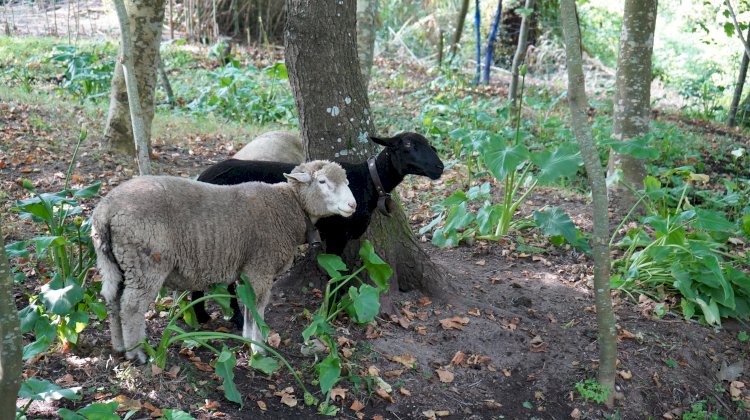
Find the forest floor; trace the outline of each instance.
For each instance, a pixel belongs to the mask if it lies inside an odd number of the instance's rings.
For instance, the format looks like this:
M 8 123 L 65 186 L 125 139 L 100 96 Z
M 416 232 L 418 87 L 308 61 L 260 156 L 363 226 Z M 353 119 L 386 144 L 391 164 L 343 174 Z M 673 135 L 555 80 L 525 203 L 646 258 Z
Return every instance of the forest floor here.
M 721 329 L 707 328 L 671 312 L 658 319 L 654 314 L 655 302 L 646 299 L 636 302 L 614 292 L 618 339 L 618 390 L 623 394 L 612 411 L 583 400 L 575 385 L 596 375 L 598 353 L 596 319 L 592 294 L 592 260 L 572 249 L 551 246 L 546 240 L 529 235 L 527 243 L 538 251 L 519 250 L 515 239 L 492 243 L 478 241 L 452 249 L 439 249 L 422 236 L 423 248 L 452 279 L 457 291 L 453 301 L 438 301 L 414 292 L 399 294 L 399 314 L 378 319 L 376 324 L 360 328 L 337 319 L 336 338 L 348 357 L 347 370 L 364 378 L 379 377 L 392 386 L 390 394 L 380 394 L 341 381 L 335 403 L 341 409 L 337 418 L 398 419 L 494 419 L 705 418 L 701 413 L 718 414 L 725 418 L 750 418 L 729 393 L 733 389 L 750 404 L 749 392 L 736 384 L 750 384 L 750 375 L 743 366 L 750 347 L 736 338 L 742 326 L 727 320 Z M 300 419 L 318 415 L 302 402 L 302 392 L 288 372 L 282 369 L 269 377 L 242 366 L 236 369 L 236 384 L 246 403 L 243 409 L 225 399 L 210 366 L 211 352 L 170 350 L 166 371 L 134 365 L 111 353 L 108 322 L 91 321 L 77 347 L 48 352 L 24 365 L 24 374 L 50 380 L 62 386 L 83 386 L 84 401 L 31 404 L 28 415 L 35 418 L 53 418 L 60 407 L 76 408 L 90 402 L 117 399 L 123 411 L 138 409 L 137 418 L 159 416 L 160 409 L 181 408 L 197 418 L 257 418 Z M 134 164 L 99 150 L 103 118 L 91 118 L 73 103 L 65 113 L 43 103 L 25 103 L 0 96 L 0 175 L 6 243 L 34 236 L 34 228 L 8 210 L 17 199 L 28 198 L 19 181 L 29 178 L 40 192 L 61 191 L 81 123 L 89 126 L 89 137 L 83 145 L 73 169 L 73 187 L 84 187 L 97 180 L 105 183 L 100 196 L 137 173 Z M 154 142 L 155 173 L 192 177 L 229 154 L 239 144 L 218 131 L 172 136 L 168 128 Z M 265 319 L 280 339 L 279 352 L 310 381 L 312 360 L 300 354 L 301 332 L 307 322 L 302 311 L 320 306 L 320 292 L 310 288 L 276 290 Z M 453 192 L 461 183 L 460 166 L 453 166 L 438 182 L 412 176 L 398 189 L 415 232 L 432 219 L 431 206 Z M 544 205 L 556 204 L 566 210 L 580 227 L 590 231 L 589 202 L 583 195 L 539 188 L 520 211 L 523 217 Z M 14 292 L 19 310 L 28 304 L 28 295 L 41 287 L 32 272 L 26 282 L 16 284 Z M 163 313 L 156 311 L 147 323 L 150 337 L 158 337 L 166 322 Z M 380 98 L 393 98 L 393 108 L 400 107 L 398 91 L 380 92 Z M 220 317 L 203 328 L 232 328 Z M 86 202 L 89 211 L 96 205 L 97 197 Z

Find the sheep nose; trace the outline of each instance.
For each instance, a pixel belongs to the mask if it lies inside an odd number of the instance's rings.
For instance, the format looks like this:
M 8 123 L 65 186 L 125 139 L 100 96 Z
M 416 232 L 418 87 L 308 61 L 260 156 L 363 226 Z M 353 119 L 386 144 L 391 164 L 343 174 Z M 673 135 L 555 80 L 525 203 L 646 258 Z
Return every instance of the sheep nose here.
M 348 205 L 352 210 L 356 210 L 357 205 L 356 202 L 357 201 L 350 201 L 348 204 Z

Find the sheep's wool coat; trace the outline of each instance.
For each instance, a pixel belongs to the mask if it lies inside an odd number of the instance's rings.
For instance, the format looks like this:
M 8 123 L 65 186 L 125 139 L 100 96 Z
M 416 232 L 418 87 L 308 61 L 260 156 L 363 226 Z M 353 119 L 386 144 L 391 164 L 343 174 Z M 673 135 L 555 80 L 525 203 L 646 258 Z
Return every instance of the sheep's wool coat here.
M 272 161 L 296 164 L 304 162 L 304 154 L 302 141 L 299 135 L 295 133 L 283 131 L 271 131 L 262 134 L 251 141 L 231 158 L 243 160 Z

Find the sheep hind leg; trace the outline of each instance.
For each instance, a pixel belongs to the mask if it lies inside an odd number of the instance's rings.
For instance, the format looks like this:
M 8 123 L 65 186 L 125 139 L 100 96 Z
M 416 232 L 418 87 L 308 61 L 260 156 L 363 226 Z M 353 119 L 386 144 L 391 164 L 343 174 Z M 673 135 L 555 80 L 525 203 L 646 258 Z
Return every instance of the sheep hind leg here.
M 124 290 L 121 300 L 120 315 L 122 322 L 122 335 L 127 359 L 132 360 L 137 359 L 141 364 L 145 363 L 147 359 L 140 343 L 146 336 L 145 321 L 145 315 L 150 305 L 156 298 L 159 288 L 154 286 L 163 283 L 158 281 L 151 282 L 146 281 L 142 283 L 143 288 L 137 288 L 129 287 Z
M 115 353 L 125 353 L 125 348 L 122 331 L 122 324 L 120 314 L 120 302 L 119 298 L 115 297 L 111 299 L 107 299 L 106 305 L 108 310 L 109 316 L 112 348 Z
M 273 277 L 265 278 L 256 277 L 257 282 L 253 281 L 253 286 L 256 296 L 256 308 L 259 315 L 260 319 L 264 319 L 264 311 L 270 299 L 270 294 Z M 244 319 L 243 332 L 243 337 L 247 338 L 260 343 L 264 342 L 262 334 L 250 311 L 246 307 L 243 310 Z M 257 344 L 251 344 L 251 348 L 254 353 L 266 354 L 265 350 Z

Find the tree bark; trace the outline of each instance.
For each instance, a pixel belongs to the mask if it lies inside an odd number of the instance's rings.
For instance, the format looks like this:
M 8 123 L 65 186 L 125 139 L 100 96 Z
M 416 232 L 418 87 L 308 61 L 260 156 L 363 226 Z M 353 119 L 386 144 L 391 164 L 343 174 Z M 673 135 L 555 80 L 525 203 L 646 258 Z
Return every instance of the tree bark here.
M 568 94 L 572 128 L 582 153 L 592 193 L 593 207 L 593 221 L 592 254 L 594 262 L 594 292 L 598 327 L 599 361 L 598 383 L 610 390 L 607 405 L 612 406 L 615 390 L 615 367 L 617 352 L 615 321 L 610 294 L 610 266 L 608 204 L 604 169 L 594 144 L 590 126 L 585 111 L 588 106 L 585 90 L 585 83 L 582 65 L 581 40 L 578 18 L 574 0 L 560 0 L 561 21 L 564 37 L 568 78 Z
M 614 112 L 613 137 L 620 141 L 626 141 L 648 133 L 650 120 L 650 93 L 652 77 L 652 58 L 654 34 L 657 10 L 657 0 L 625 0 L 616 77 L 616 90 L 614 104 Z M 641 189 L 646 175 L 645 165 L 640 159 L 610 150 L 608 176 L 612 176 L 616 171 L 621 170 L 623 175 L 621 183 L 613 183 L 609 188 L 610 202 L 616 214 L 626 214 L 638 200 L 631 190 Z
M 4 236 L 0 228 L 0 412 L 6 415 L 0 415 L 3 418 L 13 418 L 16 406 L 16 399 L 21 383 L 22 361 L 22 341 L 17 310 L 13 296 L 13 283 L 9 264 L 5 249 Z
M 481 13 L 480 2 L 479 0 L 475 0 L 475 12 L 474 16 L 475 30 L 475 43 L 476 65 L 476 69 L 474 81 L 474 84 L 478 85 L 481 77 Z
M 113 0 L 116 8 L 121 30 L 121 47 L 122 53 L 120 63 L 128 97 L 140 98 L 139 85 L 136 74 L 135 54 L 128 16 L 124 0 Z M 140 100 L 128 101 L 130 119 L 134 138 L 135 151 L 140 175 L 151 175 L 149 135 L 147 134 L 144 110 Z M 151 119 L 153 116 L 153 93 L 152 91 L 151 106 Z M 158 59 L 158 43 L 157 45 L 157 61 Z
M 730 108 L 730 111 L 727 123 L 728 127 L 735 127 L 737 120 L 737 113 L 747 75 L 748 65 L 750 61 L 748 54 L 743 50 L 741 62 L 736 86 Z M 748 38 L 750 38 L 750 27 L 748 30 Z
M 453 39 L 450 46 L 448 59 L 450 64 L 453 59 L 457 51 L 457 48 L 461 38 L 469 5 L 469 0 L 463 0 L 460 10 L 456 18 L 456 28 L 454 34 Z
M 290 82 L 297 106 L 306 159 L 327 159 L 351 162 L 362 162 L 375 153 L 375 145 L 368 140 L 375 130 L 365 86 L 360 72 L 355 41 L 356 8 L 354 2 L 324 0 L 324 6 L 310 0 L 287 0 L 287 18 L 285 42 L 286 59 Z M 446 275 L 432 263 L 416 242 L 400 205 L 392 217 L 387 218 L 375 212 L 365 237 L 371 239 L 376 250 L 394 270 L 391 291 L 418 289 L 435 295 L 441 290 L 450 290 Z M 348 248 L 359 249 L 359 241 L 351 241 Z M 387 303 L 382 307 L 387 310 Z
M 159 49 L 166 4 L 165 0 L 127 0 L 125 6 L 128 17 L 128 24 L 134 47 L 134 76 L 138 83 L 139 100 L 144 116 L 144 125 L 147 142 L 147 152 L 151 151 L 151 127 L 154 114 L 154 96 L 157 84 L 157 71 L 160 58 Z M 113 77 L 109 111 L 104 136 L 104 146 L 111 151 L 132 156 L 136 154 L 129 110 L 128 96 L 121 64 L 118 61 Z M 121 43 L 120 56 L 124 55 Z
M 378 10 L 378 0 L 357 0 L 357 48 L 361 72 L 365 86 L 369 84 L 372 66 L 374 58 L 374 46 L 376 37 Z
M 522 18 L 516 51 L 515 52 L 511 68 L 512 77 L 509 89 L 509 99 L 516 107 L 517 96 L 518 98 L 519 74 L 519 70 L 522 63 L 524 62 L 527 48 L 529 28 L 531 18 L 531 14 L 525 14 Z M 524 9 L 532 9 L 534 6 L 534 0 L 526 0 Z

